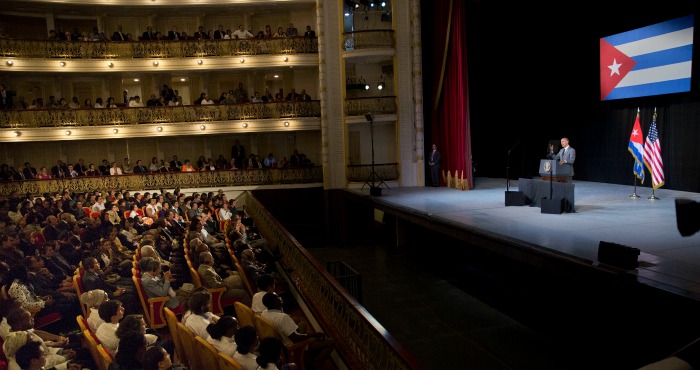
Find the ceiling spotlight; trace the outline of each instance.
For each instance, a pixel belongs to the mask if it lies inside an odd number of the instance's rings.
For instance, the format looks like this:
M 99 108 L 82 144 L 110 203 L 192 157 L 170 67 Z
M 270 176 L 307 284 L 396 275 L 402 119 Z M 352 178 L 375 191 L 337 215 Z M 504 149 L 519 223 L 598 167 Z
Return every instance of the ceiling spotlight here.
M 63 67 L 66 66 L 66 62 L 62 61 L 58 64 Z
M 115 65 L 111 62 L 108 62 L 107 65 L 107 66 L 111 68 Z
M 386 3 L 385 1 L 381 1 L 380 4 L 381 7 L 384 8 L 386 7 Z
M 247 128 L 248 126 L 248 124 L 246 123 L 244 123 L 242 124 L 243 128 Z
M 289 127 L 290 123 L 288 122 L 284 122 L 284 126 L 287 127 Z
M 284 56 L 286 57 L 283 57 L 283 61 L 287 62 L 288 61 L 288 57 Z
M 157 61 L 153 61 L 153 66 L 158 66 L 159 64 L 159 62 Z
M 201 125 L 199 126 L 200 130 L 205 130 L 206 126 L 205 128 L 205 125 Z
M 240 63 L 244 63 L 245 61 L 245 59 L 244 58 L 240 58 L 239 62 L 240 60 Z
M 8 66 L 12 66 L 13 65 L 13 61 L 11 60 L 7 60 L 6 63 Z
M 111 131 L 115 134 L 119 133 L 118 132 L 118 129 L 116 128 L 115 128 Z
M 71 135 L 71 131 L 69 130 L 67 130 L 63 133 L 68 136 L 69 135 Z
M 159 132 L 162 132 L 163 130 L 163 128 L 159 126 L 160 127 L 158 127 L 155 129 Z
M 203 64 L 203 60 L 199 59 L 197 62 L 197 64 L 202 65 Z

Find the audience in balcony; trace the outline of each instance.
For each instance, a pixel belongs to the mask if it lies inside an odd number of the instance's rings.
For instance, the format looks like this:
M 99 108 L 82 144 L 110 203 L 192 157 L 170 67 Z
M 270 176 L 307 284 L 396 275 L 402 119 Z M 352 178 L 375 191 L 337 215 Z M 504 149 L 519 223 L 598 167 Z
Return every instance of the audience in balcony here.
M 264 38 L 271 38 L 273 37 L 273 33 L 270 25 L 266 25 L 265 27 L 264 34 Z
M 204 30 L 203 26 L 199 26 L 198 29 L 198 31 L 194 32 L 193 37 L 197 40 L 205 39 L 207 38 L 207 34 Z
M 210 99 L 208 93 L 202 93 L 201 98 L 201 100 L 199 104 L 204 105 L 213 105 L 214 103 L 214 101 Z
M 113 34 L 112 37 L 112 41 L 125 41 L 127 40 L 127 36 L 123 31 L 122 25 L 117 25 L 117 29 L 116 30 Z
M 233 35 L 232 35 L 234 39 L 243 39 L 254 38 L 254 35 L 247 30 L 245 30 L 244 25 L 240 24 L 237 30 L 233 32 Z
M 283 27 L 279 26 L 277 32 L 271 37 L 276 38 L 284 38 L 288 36 L 286 32 L 284 31 Z
M 286 32 L 288 37 L 294 37 L 299 36 L 299 34 L 297 28 L 295 27 L 294 26 L 292 22 L 289 23 L 289 24 Z
M 182 36 L 181 35 L 179 31 L 178 33 L 178 28 L 177 26 L 173 26 L 172 30 L 168 32 L 168 39 L 171 40 L 182 40 Z
M 305 38 L 315 38 L 316 36 L 316 34 L 314 30 L 313 31 L 310 25 L 307 25 L 306 28 L 304 35 Z

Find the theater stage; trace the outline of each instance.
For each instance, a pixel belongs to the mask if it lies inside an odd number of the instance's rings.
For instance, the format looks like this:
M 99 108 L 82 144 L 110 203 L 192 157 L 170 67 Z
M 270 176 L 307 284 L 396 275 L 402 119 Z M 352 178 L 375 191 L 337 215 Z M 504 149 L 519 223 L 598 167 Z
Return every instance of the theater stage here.
M 677 230 L 674 198 L 688 198 L 700 202 L 700 194 L 658 188 L 654 193 L 658 200 L 649 200 L 653 190 L 648 187 L 637 187 L 638 198 L 629 198 L 634 192 L 633 186 L 588 182 L 575 180 L 575 213 L 543 214 L 540 208 L 528 206 L 505 206 L 506 179 L 476 178 L 474 189 L 463 191 L 442 187 L 384 188 L 380 197 L 369 196 L 369 188 L 350 190 L 369 198 L 379 206 L 386 207 L 425 218 L 432 222 L 473 230 L 479 230 L 559 258 L 568 259 L 597 268 L 610 269 L 597 261 L 599 241 L 611 242 L 640 249 L 639 267 L 622 273 L 631 274 L 640 282 L 695 299 L 700 301 L 700 233 L 683 238 Z M 518 190 L 518 180 L 510 180 L 510 190 Z

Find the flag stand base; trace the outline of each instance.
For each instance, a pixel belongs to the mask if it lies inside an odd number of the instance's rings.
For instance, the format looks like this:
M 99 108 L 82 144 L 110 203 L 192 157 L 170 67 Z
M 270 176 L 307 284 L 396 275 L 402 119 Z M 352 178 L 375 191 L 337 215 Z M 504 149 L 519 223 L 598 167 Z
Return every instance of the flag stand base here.
M 628 197 L 633 198 L 640 198 L 640 196 L 636 194 L 636 192 L 632 194 Z
M 652 200 L 658 200 L 661 198 L 654 196 L 656 195 L 652 195 L 647 199 Z

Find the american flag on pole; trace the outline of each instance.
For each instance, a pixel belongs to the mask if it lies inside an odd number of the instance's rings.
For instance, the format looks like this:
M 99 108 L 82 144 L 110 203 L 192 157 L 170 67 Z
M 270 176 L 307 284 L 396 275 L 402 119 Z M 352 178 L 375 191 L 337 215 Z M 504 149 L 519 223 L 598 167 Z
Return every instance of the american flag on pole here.
M 657 115 L 655 111 L 653 118 L 644 147 L 644 152 L 643 159 L 646 166 L 652 176 L 652 188 L 656 189 L 664 185 L 664 175 L 662 158 L 661 156 L 660 141 L 657 129 L 656 119 Z

